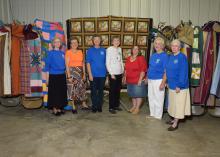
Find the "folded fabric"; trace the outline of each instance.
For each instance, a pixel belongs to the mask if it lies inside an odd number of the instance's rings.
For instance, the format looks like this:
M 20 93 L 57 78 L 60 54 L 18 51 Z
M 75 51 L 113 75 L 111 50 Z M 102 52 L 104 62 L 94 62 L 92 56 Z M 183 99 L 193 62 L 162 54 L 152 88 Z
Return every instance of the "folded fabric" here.
M 33 25 L 29 24 L 24 26 L 24 30 L 23 31 L 25 40 L 32 40 L 38 38 L 38 34 L 32 30 L 32 26 Z

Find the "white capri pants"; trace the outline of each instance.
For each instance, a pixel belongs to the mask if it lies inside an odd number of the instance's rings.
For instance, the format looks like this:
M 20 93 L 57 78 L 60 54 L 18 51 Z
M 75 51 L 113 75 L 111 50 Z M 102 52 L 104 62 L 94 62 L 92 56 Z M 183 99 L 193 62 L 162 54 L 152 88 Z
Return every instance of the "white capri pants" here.
M 162 81 L 162 79 L 154 80 L 148 79 L 148 94 L 149 104 L 150 112 L 150 116 L 154 117 L 158 119 L 161 119 L 163 114 L 164 97 L 165 95 L 165 89 L 161 90 L 159 88 Z

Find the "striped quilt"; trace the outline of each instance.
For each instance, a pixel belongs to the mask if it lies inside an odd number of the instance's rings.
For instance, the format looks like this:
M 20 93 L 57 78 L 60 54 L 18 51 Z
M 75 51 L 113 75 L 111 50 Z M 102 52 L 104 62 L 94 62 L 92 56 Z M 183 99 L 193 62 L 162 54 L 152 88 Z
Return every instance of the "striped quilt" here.
M 41 42 L 39 38 L 32 40 L 23 40 L 22 43 L 21 59 L 20 57 L 21 63 L 21 92 L 27 97 L 41 97 L 42 95 L 42 76 L 41 57 Z

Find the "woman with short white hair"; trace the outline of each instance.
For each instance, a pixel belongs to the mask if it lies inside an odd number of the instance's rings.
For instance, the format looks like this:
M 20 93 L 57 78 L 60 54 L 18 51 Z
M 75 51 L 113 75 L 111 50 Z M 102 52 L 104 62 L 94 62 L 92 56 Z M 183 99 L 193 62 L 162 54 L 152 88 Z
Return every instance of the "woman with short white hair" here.
M 177 129 L 178 125 L 179 119 L 184 119 L 186 115 L 191 115 L 190 102 L 189 86 L 188 69 L 188 63 L 187 58 L 184 54 L 180 52 L 181 45 L 180 41 L 176 39 L 171 42 L 171 46 L 172 54 L 170 57 L 166 67 L 166 74 L 168 83 L 169 93 L 169 101 L 168 112 L 171 117 L 173 117 L 173 120 L 167 122 L 167 124 L 171 125 L 168 129 L 168 131 L 173 131 Z
M 161 37 L 157 37 L 154 42 L 154 45 L 155 53 L 152 54 L 150 58 L 149 65 L 148 74 L 147 72 L 148 80 L 148 96 L 150 112 L 150 117 L 151 117 L 158 119 L 162 119 L 165 90 L 166 77 L 165 72 L 165 67 L 168 60 L 168 56 L 166 52 L 164 50 L 164 41 Z M 148 115 L 147 118 L 149 117 Z

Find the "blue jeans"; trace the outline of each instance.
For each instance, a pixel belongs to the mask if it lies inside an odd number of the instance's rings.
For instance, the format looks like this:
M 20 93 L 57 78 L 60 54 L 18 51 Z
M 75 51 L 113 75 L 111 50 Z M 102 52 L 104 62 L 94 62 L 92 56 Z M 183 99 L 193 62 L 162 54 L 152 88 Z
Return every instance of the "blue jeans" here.
M 103 77 L 94 77 L 92 82 L 91 80 L 90 82 L 91 94 L 92 106 L 92 110 L 96 111 L 98 110 L 102 110 L 103 100 L 103 94 L 105 82 L 105 79 L 107 78 Z

